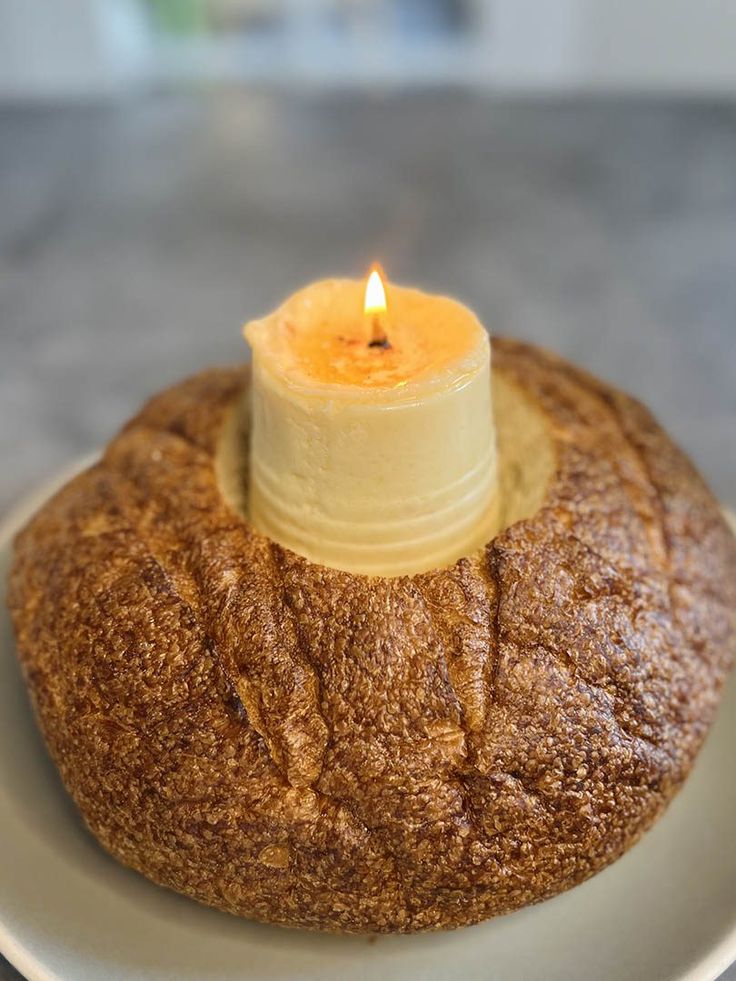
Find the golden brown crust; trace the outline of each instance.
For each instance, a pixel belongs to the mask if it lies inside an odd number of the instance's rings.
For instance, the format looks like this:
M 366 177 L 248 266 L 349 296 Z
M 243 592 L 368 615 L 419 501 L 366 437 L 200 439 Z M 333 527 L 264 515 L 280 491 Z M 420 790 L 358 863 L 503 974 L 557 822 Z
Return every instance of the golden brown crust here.
M 480 559 L 410 578 L 370 579 L 316 566 L 260 537 L 223 499 L 213 465 L 218 434 L 248 375 L 242 369 L 207 372 L 158 396 L 113 440 L 101 462 L 69 483 L 18 536 L 10 594 L 19 652 L 45 738 L 69 790 L 92 831 L 114 856 L 160 883 L 230 912 L 277 923 L 344 931 L 407 931 L 464 925 L 545 898 L 586 878 L 624 852 L 656 818 L 685 778 L 712 720 L 735 644 L 736 548 L 712 497 L 692 467 L 642 406 L 555 357 L 519 343 L 496 340 L 495 369 L 522 387 L 547 415 L 558 466 L 541 510 L 497 535 Z

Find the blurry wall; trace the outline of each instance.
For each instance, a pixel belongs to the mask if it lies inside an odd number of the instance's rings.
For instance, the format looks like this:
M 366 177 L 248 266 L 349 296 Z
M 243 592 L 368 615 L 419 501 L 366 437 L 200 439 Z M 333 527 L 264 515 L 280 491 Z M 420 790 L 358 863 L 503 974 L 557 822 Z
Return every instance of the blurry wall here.
M 60 99 L 105 96 L 123 90 L 148 78 L 151 68 L 152 40 L 148 22 L 139 0 L 0 0 L 0 99 Z
M 511 0 L 0 0 L 0 98 L 104 97 L 139 86 L 159 87 L 184 82 L 238 82 L 334 85 L 392 85 L 452 82 L 512 90 L 601 90 L 736 95 L 736 3 L 723 0 Z
M 580 33 L 579 72 L 582 84 L 613 89 L 661 89 L 697 93 L 719 92 L 730 95 L 736 94 L 736 4 L 727 0 L 577 0 Z

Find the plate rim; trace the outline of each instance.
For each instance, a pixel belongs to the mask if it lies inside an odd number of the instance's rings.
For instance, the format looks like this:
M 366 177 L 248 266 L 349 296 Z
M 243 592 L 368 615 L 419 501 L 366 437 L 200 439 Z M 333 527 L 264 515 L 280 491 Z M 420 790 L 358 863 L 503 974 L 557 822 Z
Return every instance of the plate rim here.
M 70 463 L 30 486 L 28 490 L 20 495 L 0 517 L 0 551 L 6 548 L 12 548 L 13 538 L 38 508 L 69 480 L 99 460 L 101 456 L 100 451 L 92 451 L 74 459 Z M 18 941 L 0 915 L 0 954 L 28 981 L 68 981 L 43 964 L 28 948 Z M 702 958 L 679 975 L 679 981 L 717 981 L 723 973 L 736 963 L 736 918 L 730 931 Z M 723 515 L 736 535 L 736 510 L 722 504 Z

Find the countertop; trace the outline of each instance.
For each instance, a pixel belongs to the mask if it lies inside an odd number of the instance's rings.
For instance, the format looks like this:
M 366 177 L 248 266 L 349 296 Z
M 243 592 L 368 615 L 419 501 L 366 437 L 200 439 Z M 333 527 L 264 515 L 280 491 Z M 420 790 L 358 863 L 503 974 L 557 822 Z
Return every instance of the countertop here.
M 736 178 L 736 107 L 725 104 L 601 100 L 558 103 L 498 100 L 459 91 L 401 95 L 292 95 L 262 92 L 141 97 L 105 107 L 0 109 L 0 450 L 0 513 L 31 485 L 82 453 L 103 445 L 148 394 L 203 366 L 246 358 L 239 327 L 246 318 L 265 313 L 296 287 L 328 274 L 359 276 L 378 257 L 392 278 L 453 294 L 475 308 L 491 332 L 528 338 L 574 359 L 645 401 L 696 462 L 722 500 L 736 505 Z M 0 977 L 18 977 L 9 967 L 0 965 Z

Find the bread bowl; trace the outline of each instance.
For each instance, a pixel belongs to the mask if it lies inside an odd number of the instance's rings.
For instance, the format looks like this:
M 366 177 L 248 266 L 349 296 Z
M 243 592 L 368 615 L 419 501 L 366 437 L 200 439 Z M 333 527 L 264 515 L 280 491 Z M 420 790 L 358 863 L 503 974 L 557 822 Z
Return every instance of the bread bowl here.
M 117 859 L 163 885 L 230 912 L 279 924 L 351 932 L 404 932 L 461 926 L 544 899 L 583 880 L 621 855 L 652 824 L 684 781 L 713 719 L 736 637 L 736 547 L 713 498 L 693 468 L 641 405 L 552 355 L 516 342 L 495 340 L 494 377 L 501 469 L 502 524 L 484 549 L 443 570 L 390 579 L 370 578 L 314 565 L 254 532 L 243 513 L 243 399 L 249 376 L 246 368 L 209 371 L 156 396 L 113 440 L 99 463 L 69 483 L 36 516 L 17 538 L 9 595 L 21 663 L 48 748 L 90 831 Z

